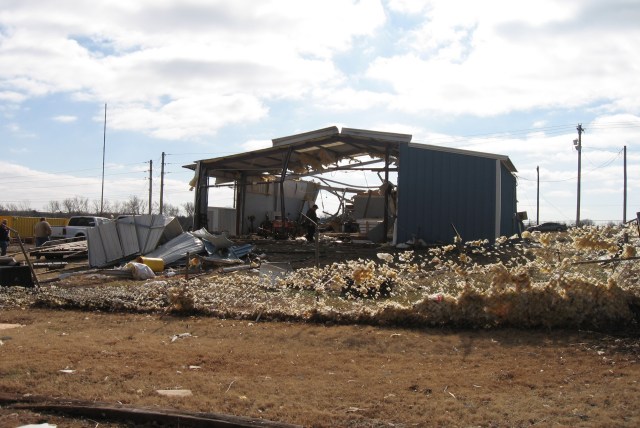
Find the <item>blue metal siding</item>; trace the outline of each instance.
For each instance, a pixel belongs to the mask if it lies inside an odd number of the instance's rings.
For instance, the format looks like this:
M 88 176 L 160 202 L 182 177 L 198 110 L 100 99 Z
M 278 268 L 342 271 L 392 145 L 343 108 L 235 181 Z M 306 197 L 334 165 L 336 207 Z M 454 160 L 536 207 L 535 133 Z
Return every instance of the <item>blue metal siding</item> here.
M 400 166 L 398 176 L 398 209 L 397 236 L 398 242 L 408 241 L 414 235 L 430 243 L 451 243 L 454 235 L 453 224 L 465 241 L 476 239 L 493 239 L 495 235 L 496 217 L 496 159 L 425 149 L 400 145 Z
M 509 236 L 518 233 L 516 218 L 517 207 L 516 186 L 517 186 L 516 179 L 513 174 L 508 171 L 502 164 L 501 167 L 501 185 L 502 189 L 501 196 L 501 214 L 500 235 L 505 236 Z

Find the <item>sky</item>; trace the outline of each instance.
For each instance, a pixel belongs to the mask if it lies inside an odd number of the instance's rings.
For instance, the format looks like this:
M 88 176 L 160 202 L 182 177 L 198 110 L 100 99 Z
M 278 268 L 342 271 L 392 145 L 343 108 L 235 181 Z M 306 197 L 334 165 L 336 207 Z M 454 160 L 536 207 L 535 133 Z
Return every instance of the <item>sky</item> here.
M 518 208 L 534 220 L 575 222 L 577 209 L 578 157 L 573 141 L 578 138 L 577 125 L 582 124 L 581 218 L 602 222 L 631 220 L 640 209 L 640 84 L 640 3 L 636 0 L 559 0 L 555 1 L 469 0 L 136 0 L 1 0 L 0 27 L 0 207 L 15 206 L 43 211 L 53 201 L 85 197 L 94 206 L 137 198 L 155 203 L 159 200 L 162 157 L 165 153 L 163 203 L 181 207 L 195 198 L 188 185 L 193 173 L 182 166 L 197 161 L 271 146 L 271 139 L 333 126 L 412 134 L 414 142 L 507 155 L 518 170 Z M 379 177 L 335 172 L 332 180 L 379 186 Z M 210 193 L 210 206 L 233 206 L 231 190 L 217 189 Z M 625 146 L 627 171 L 627 212 L 623 214 Z M 324 211 L 332 211 L 330 196 L 320 195 Z M 538 168 L 540 200 L 537 210 Z

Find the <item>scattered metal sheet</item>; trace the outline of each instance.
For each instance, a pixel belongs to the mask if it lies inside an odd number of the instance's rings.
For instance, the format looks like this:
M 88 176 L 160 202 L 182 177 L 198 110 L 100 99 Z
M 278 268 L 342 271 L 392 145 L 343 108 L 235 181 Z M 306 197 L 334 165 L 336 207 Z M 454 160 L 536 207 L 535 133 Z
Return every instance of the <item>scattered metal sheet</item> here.
M 220 266 L 240 264 L 244 262 L 240 259 L 234 258 L 224 258 L 218 255 L 213 255 L 211 256 L 198 256 L 200 261 L 203 266 L 211 265 L 216 266 Z
M 187 232 L 185 232 L 177 237 L 176 237 L 152 251 L 152 252 L 144 254 L 147 257 L 164 259 L 165 266 L 186 257 L 188 253 L 191 254 L 198 254 L 204 250 L 204 243 L 198 238 Z
M 125 221 L 126 219 L 116 221 L 117 233 L 122 251 L 124 257 L 135 255 L 140 253 L 140 246 L 136 229 L 136 223 Z
M 262 262 L 259 269 L 260 277 L 260 281 L 268 283 L 270 286 L 274 286 L 278 279 L 284 278 L 291 271 L 291 267 L 290 263 L 286 262 Z
M 120 216 L 116 221 L 103 224 L 88 230 L 89 266 L 94 267 L 106 267 L 121 261 L 130 259 L 136 256 L 154 251 L 160 244 L 168 241 L 183 233 L 180 223 L 173 217 L 166 217 L 161 215 Z
M 233 244 L 233 242 L 227 238 L 228 237 L 224 234 L 217 235 L 209 233 L 204 227 L 196 231 L 190 233 L 194 234 L 193 235 L 214 245 L 217 249 L 221 249 L 231 247 Z
M 228 252 L 229 250 L 229 255 L 235 257 L 239 259 L 243 257 L 244 257 L 251 252 L 252 252 L 255 247 L 254 245 L 250 244 L 244 244 L 246 245 L 235 246 L 229 247 Z
M 106 266 L 109 260 L 105 249 L 101 242 L 99 233 L 97 228 L 92 228 L 87 230 L 87 234 L 88 256 L 89 266 L 93 267 Z
M 102 266 L 110 261 L 122 259 L 124 256 L 117 231 L 116 222 L 107 222 L 96 227 L 87 229 L 87 240 L 89 251 L 89 256 L 90 266 Z M 95 256 L 93 253 L 98 246 L 102 250 L 97 253 L 104 258 L 104 262 L 101 259 L 100 263 L 92 263 Z

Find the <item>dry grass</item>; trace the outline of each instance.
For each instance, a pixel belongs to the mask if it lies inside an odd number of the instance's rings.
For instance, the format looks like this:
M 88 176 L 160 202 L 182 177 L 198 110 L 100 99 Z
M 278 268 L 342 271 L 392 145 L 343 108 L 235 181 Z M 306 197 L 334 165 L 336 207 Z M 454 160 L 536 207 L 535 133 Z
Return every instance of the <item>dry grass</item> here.
M 0 322 L 22 323 L 24 327 L 4 331 L 0 372 L 0 390 L 5 392 L 93 400 L 139 406 L 183 409 L 240 415 L 311 426 L 506 426 L 555 425 L 636 426 L 640 425 L 639 340 L 586 332 L 501 330 L 491 331 L 415 330 L 361 326 L 332 326 L 223 320 L 205 317 L 173 317 L 154 315 L 14 309 L 1 312 Z M 16 426 L 17 418 L 35 417 L 0 409 L 0 426 Z M 185 398 L 159 397 L 157 389 L 191 389 L 193 396 Z M 65 422 L 62 426 L 97 426 L 92 421 Z M 172 341 L 174 334 L 192 334 Z
M 0 291 L 0 322 L 24 324 L 23 328 L 1 332 L 0 391 L 145 406 L 232 414 L 311 426 L 398 427 L 417 426 L 640 426 L 638 313 L 640 268 L 634 255 L 639 239 L 620 245 L 624 228 L 580 229 L 564 234 L 535 234 L 526 242 L 488 248 L 473 244 L 463 255 L 450 248 L 429 250 L 420 254 L 367 248 L 368 258 L 340 247 L 327 247 L 322 269 L 306 269 L 311 261 L 303 261 L 294 274 L 273 285 L 255 274 L 207 275 L 186 281 L 176 276 L 143 281 L 123 281 L 99 275 L 76 276 L 44 286 L 36 295 L 17 289 Z M 97 422 L 65 419 L 0 408 L 0 425 L 13 427 L 25 422 L 47 421 L 73 427 L 95 427 Z M 190 389 L 194 395 L 184 398 L 166 398 L 155 392 L 161 389 Z M 581 260 L 609 259 L 622 249 L 619 262 L 580 264 Z M 390 280 L 394 285 L 391 295 L 383 298 L 377 286 Z M 100 421 L 100 426 L 120 426 L 116 423 Z M 306 251 L 292 245 L 293 255 Z

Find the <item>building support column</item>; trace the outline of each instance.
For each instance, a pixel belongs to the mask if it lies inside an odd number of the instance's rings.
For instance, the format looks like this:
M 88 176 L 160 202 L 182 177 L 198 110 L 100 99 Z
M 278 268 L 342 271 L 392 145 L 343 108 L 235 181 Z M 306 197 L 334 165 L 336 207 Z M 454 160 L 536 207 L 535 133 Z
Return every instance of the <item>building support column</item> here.
M 494 238 L 497 238 L 501 236 L 501 219 L 502 197 L 501 169 L 501 161 L 496 159 L 496 163 L 495 198 L 495 227 Z
M 208 169 L 200 164 L 197 167 L 198 174 L 196 179 L 194 201 L 194 206 L 193 229 L 198 230 L 204 227 L 208 228 L 208 199 L 209 185 L 208 178 L 209 180 Z
M 389 229 L 389 223 L 388 219 L 389 215 L 389 199 L 390 193 L 389 176 L 389 172 L 390 150 L 389 145 L 386 145 L 385 151 L 384 184 L 384 201 L 383 224 L 383 242 L 387 242 L 387 238 Z

